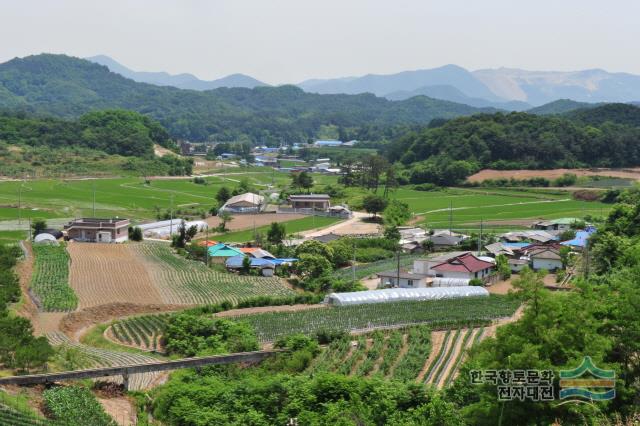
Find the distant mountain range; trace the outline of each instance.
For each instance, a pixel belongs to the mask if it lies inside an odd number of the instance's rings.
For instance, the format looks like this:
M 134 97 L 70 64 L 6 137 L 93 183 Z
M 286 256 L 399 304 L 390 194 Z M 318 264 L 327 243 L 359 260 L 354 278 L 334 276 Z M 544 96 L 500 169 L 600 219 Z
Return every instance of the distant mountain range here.
M 162 86 L 171 86 L 182 89 L 201 90 L 210 90 L 222 87 L 234 87 L 251 88 L 268 85 L 249 76 L 242 74 L 234 74 L 218 79 L 210 81 L 201 80 L 191 74 L 186 73 L 174 75 L 169 74 L 165 72 L 153 72 L 135 71 L 130 69 L 104 54 L 91 57 L 85 59 L 87 60 L 108 67 L 113 72 L 135 81 Z
M 370 94 L 348 95 L 323 95 L 308 93 L 297 87 L 290 85 L 276 87 L 262 86 L 253 88 L 225 87 L 205 91 L 187 90 L 174 87 L 138 82 L 111 71 L 105 66 L 65 55 L 41 54 L 11 60 L 0 65 L 0 109 L 14 109 L 69 118 L 73 118 L 93 110 L 119 108 L 137 111 L 155 118 L 163 124 L 173 137 L 191 140 L 212 140 L 225 141 L 252 140 L 260 143 L 305 142 L 314 138 L 327 137 L 367 140 L 391 139 L 413 127 L 428 125 L 434 118 L 447 119 L 484 112 L 497 112 L 492 108 L 477 108 L 467 105 L 420 96 L 396 102 Z
M 296 85 L 307 92 L 322 94 L 356 94 L 369 93 L 392 100 L 403 100 L 422 95 L 432 98 L 464 104 L 480 108 L 495 108 L 507 110 L 522 111 L 562 99 L 569 99 L 584 103 L 623 102 L 627 103 L 640 101 L 640 76 L 624 73 L 610 73 L 599 69 L 570 72 L 542 71 L 530 71 L 505 68 L 470 71 L 455 65 L 446 65 L 439 68 L 401 72 L 385 75 L 370 75 L 329 79 L 309 79 Z M 221 87 L 238 87 L 251 88 L 268 85 L 244 74 L 235 74 L 212 81 L 201 80 L 191 74 L 171 75 L 165 72 L 146 72 L 134 71 L 107 56 L 99 55 L 86 59 L 108 67 L 111 71 L 138 82 L 196 90 L 209 90 Z

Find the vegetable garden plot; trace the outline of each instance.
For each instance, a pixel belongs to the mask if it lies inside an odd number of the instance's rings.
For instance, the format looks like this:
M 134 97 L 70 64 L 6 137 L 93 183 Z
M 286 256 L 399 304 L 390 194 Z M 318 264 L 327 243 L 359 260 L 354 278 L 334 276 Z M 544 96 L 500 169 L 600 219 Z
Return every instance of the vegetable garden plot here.
M 227 301 L 234 303 L 247 298 L 266 295 L 273 296 L 288 296 L 295 293 L 288 288 L 277 278 L 246 276 L 218 272 L 208 268 L 202 263 L 185 259 L 174 254 L 168 245 L 161 243 L 143 243 L 129 246 L 137 260 L 145 266 L 154 285 L 157 289 L 163 302 L 169 304 L 206 304 Z
M 78 304 L 78 299 L 72 288 L 69 285 L 69 256 L 66 251 L 64 245 L 55 246 L 34 244 L 33 249 L 35 260 L 34 269 L 30 284 L 30 288 L 37 299 L 38 305 L 45 311 L 70 311 L 75 309 Z
M 152 282 L 145 265 L 138 261 L 131 249 L 133 245 L 123 244 L 69 243 L 68 250 L 71 257 L 70 280 L 71 285 L 79 297 L 79 307 L 83 308 L 112 303 L 161 304 L 162 300 L 158 291 Z
M 505 296 L 492 295 L 489 297 L 410 302 L 402 302 L 331 307 L 326 309 L 291 312 L 277 312 L 238 316 L 237 320 L 246 321 L 254 327 L 259 338 L 263 341 L 272 341 L 281 336 L 294 333 L 313 334 L 317 331 L 328 327 L 338 330 L 353 331 L 416 324 L 425 324 L 443 328 L 465 326 L 484 325 L 490 320 L 512 316 L 520 302 Z
M 146 315 L 133 317 L 117 321 L 110 326 L 108 330 L 109 336 L 121 344 L 138 347 L 147 350 L 161 350 L 160 345 L 161 337 L 167 322 L 171 314 L 159 314 L 157 315 Z

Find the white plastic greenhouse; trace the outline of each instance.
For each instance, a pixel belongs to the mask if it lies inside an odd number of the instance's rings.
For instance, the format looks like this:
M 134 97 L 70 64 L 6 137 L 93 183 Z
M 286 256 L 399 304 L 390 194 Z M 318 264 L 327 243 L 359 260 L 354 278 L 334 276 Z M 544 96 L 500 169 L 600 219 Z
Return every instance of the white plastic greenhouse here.
M 187 229 L 195 225 L 199 232 L 205 230 L 207 226 L 206 222 L 202 221 L 196 221 L 188 222 L 181 219 L 174 219 L 173 222 L 169 220 L 147 224 L 140 225 L 145 237 L 156 238 L 170 238 L 170 233 L 177 234 L 180 224 L 184 222 L 185 226 Z
M 489 292 L 485 288 L 477 286 L 463 286 L 461 287 L 438 287 L 416 288 L 399 288 L 342 293 L 332 293 L 325 298 L 325 303 L 339 306 L 390 302 L 405 301 L 421 301 L 473 297 L 489 296 Z
M 468 286 L 470 281 L 469 279 L 461 278 L 446 278 L 438 277 L 433 279 L 432 287 L 453 287 Z

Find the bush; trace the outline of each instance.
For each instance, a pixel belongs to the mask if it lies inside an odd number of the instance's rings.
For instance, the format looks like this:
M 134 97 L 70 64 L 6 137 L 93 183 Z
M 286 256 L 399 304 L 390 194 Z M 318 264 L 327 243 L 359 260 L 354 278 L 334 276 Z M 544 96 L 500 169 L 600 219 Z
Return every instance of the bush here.
M 423 184 L 419 184 L 413 185 L 413 189 L 419 191 L 423 191 L 427 192 L 434 191 L 438 191 L 442 189 L 442 188 L 432 183 L 421 183 Z
M 470 280 L 469 283 L 470 286 L 483 286 L 484 284 L 482 280 L 477 278 L 474 278 Z
M 70 425 L 112 426 L 117 425 L 104 410 L 90 390 L 82 387 L 72 386 L 66 387 L 57 387 L 45 390 L 43 396 L 46 412 L 54 419 Z

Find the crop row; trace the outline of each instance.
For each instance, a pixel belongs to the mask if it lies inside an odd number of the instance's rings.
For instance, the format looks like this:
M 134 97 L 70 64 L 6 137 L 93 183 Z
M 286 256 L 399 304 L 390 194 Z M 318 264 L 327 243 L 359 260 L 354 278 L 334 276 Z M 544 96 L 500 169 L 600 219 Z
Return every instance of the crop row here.
M 148 271 L 164 302 L 171 304 L 209 304 L 229 301 L 234 303 L 249 298 L 266 295 L 273 296 L 288 296 L 295 293 L 285 285 L 276 277 L 265 277 L 243 276 L 217 271 L 207 267 L 203 263 L 185 259 L 174 254 L 166 244 L 154 243 L 146 243 L 132 246 L 141 256 L 148 266 Z
M 36 297 L 41 308 L 46 311 L 70 311 L 75 309 L 78 303 L 78 299 L 74 291 L 69 285 L 69 256 L 64 245 L 55 246 L 51 245 L 34 245 L 33 250 L 35 257 L 34 271 L 31 280 L 30 287 Z
M 116 426 L 115 421 L 106 413 L 101 405 L 91 391 L 87 388 L 74 386 L 65 386 L 63 387 L 55 387 L 48 389 L 43 392 L 43 398 L 45 407 L 54 419 L 71 424 L 82 424 L 96 426 Z
M 446 386 L 452 381 L 465 356 L 467 350 L 480 341 L 485 328 L 469 328 L 467 329 L 458 329 L 454 332 L 450 330 L 446 332 L 442 343 L 437 354 L 429 366 L 425 376 L 425 382 L 437 386 Z
M 427 324 L 434 328 L 450 328 L 464 326 L 477 326 L 484 325 L 491 320 L 511 316 L 520 302 L 505 296 L 493 295 L 489 297 L 452 299 L 425 301 L 384 303 L 332 307 L 325 309 L 319 309 L 285 312 L 270 312 L 237 316 L 236 319 L 247 322 L 254 327 L 259 338 L 263 341 L 272 341 L 281 336 L 296 333 L 311 335 L 322 329 L 331 329 L 347 331 L 374 329 L 388 327 Z
M 130 345 L 134 345 L 146 349 L 156 350 L 159 349 L 161 336 L 163 332 L 167 321 L 170 315 L 168 314 L 160 314 L 156 315 L 148 315 L 129 318 L 115 322 L 111 327 L 111 331 L 114 338 L 123 344 Z

